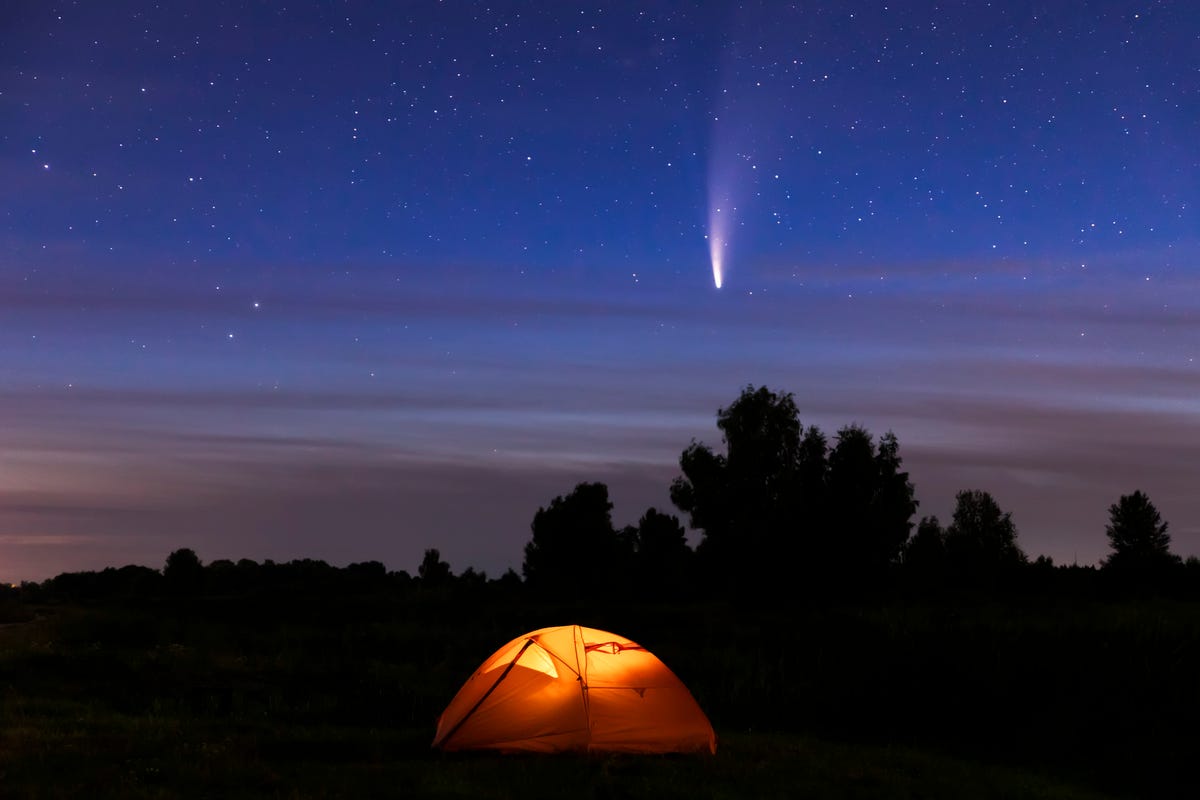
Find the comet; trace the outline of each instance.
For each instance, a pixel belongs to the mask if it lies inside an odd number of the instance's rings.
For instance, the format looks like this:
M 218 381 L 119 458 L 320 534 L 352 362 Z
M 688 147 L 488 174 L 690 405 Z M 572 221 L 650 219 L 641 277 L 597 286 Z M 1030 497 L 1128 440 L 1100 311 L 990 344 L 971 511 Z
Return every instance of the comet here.
M 728 265 L 730 237 L 736 224 L 736 208 L 733 187 L 738 183 L 736 174 L 739 161 L 735 151 L 731 151 L 731 142 L 721 129 L 714 129 L 714 142 L 709 154 L 707 185 L 707 240 L 714 284 L 718 291 L 723 286 Z
M 731 51 L 726 58 L 730 61 L 722 70 L 726 74 L 725 85 L 717 95 L 713 110 L 707 169 L 707 241 L 714 285 L 719 290 L 723 287 L 732 264 L 735 229 L 741 230 L 741 201 L 747 199 L 757 177 L 753 152 L 756 144 L 754 118 L 744 112 L 743 94 L 732 79 L 735 54 Z
M 718 237 L 710 237 L 710 252 L 714 284 L 718 290 L 722 287 L 723 254 L 721 250 L 723 243 Z
M 741 176 L 736 173 L 743 159 L 735 153 L 731 158 L 719 144 L 710 158 L 708 182 L 708 203 L 707 238 L 714 285 L 718 289 L 722 289 L 730 262 L 731 248 L 731 239 L 734 229 L 738 224 L 738 210 L 736 199 L 740 192 L 734 190 L 740 185 Z
M 721 236 L 711 232 L 708 239 L 713 278 L 716 289 L 722 288 L 723 279 L 724 241 Z

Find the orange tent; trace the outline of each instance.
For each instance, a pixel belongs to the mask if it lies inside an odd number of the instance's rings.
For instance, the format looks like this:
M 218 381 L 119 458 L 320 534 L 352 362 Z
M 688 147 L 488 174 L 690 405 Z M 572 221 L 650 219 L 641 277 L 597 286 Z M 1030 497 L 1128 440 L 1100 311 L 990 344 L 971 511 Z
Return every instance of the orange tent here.
M 685 686 L 658 658 L 629 639 L 600 630 L 573 625 L 540 629 L 510 641 L 488 658 L 462 687 L 439 718 L 433 746 L 448 750 L 492 749 L 502 751 L 612 751 L 648 753 L 716 751 L 716 739 L 713 728 Z

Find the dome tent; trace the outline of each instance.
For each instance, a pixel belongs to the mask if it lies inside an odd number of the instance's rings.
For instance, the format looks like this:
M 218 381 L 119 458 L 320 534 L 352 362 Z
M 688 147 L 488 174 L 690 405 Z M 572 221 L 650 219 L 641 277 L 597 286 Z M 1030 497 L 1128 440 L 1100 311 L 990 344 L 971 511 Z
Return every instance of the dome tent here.
M 439 718 L 433 747 L 449 751 L 478 749 L 543 752 L 582 751 L 650 753 L 716 751 L 716 737 L 710 723 L 682 682 L 654 654 L 622 636 L 591 628 L 572 625 L 539 629 L 510 641 L 485 661 L 465 683 Z

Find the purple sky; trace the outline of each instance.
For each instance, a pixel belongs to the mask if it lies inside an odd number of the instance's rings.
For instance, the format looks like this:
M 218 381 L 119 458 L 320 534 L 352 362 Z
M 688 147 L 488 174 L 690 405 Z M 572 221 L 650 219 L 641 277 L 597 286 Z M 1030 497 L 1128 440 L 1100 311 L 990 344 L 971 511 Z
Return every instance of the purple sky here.
M 808 6 L 572 5 L 539 11 L 517 5 L 351 3 L 337 11 L 282 12 L 239 3 L 50 5 L 30 1 L 0 11 L 0 581 L 136 562 L 157 566 L 178 546 L 215 558 L 370 560 L 413 571 L 425 547 L 438 547 L 455 568 L 518 569 L 534 511 L 584 479 L 609 483 L 618 525 L 635 521 L 649 504 L 665 509 L 679 454 L 693 437 L 719 445 L 714 413 L 749 383 L 794 392 L 804 421 L 830 433 L 850 421 L 897 433 L 921 509 L 948 521 L 956 490 L 986 488 L 1013 517 L 1027 553 L 1092 564 L 1105 554 L 1107 505 L 1142 488 L 1168 520 L 1176 553 L 1200 554 L 1200 269 L 1200 20 L 1189 3 L 1027 5 L 829 3 Z M 711 202 L 734 203 L 724 289 L 713 288 L 705 236 Z

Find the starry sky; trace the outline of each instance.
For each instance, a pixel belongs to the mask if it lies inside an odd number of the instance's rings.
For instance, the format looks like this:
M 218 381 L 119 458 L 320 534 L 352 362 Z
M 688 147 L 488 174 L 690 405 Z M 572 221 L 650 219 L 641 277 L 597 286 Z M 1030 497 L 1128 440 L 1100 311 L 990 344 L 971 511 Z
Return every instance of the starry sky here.
M 850 421 L 897 434 L 923 513 L 948 519 L 956 490 L 986 488 L 1012 515 L 1027 553 L 1092 564 L 1106 553 L 1107 505 L 1140 487 L 1169 521 L 1176 553 L 1200 554 L 1200 10 L 1192 2 L 825 2 L 783 3 L 167 2 L 7 0 L 0 20 L 0 580 L 40 579 L 68 570 L 162 561 L 173 548 L 191 546 L 204 558 L 375 560 L 413 572 L 425 547 L 438 547 L 455 568 L 518 569 L 534 511 L 584 479 L 609 483 L 618 525 L 635 521 L 649 504 L 664 508 L 680 451 L 694 438 L 719 445 L 714 413 L 749 383 L 794 392 L 804 421 L 832 432 Z M 715 289 L 707 237 L 720 227 L 725 285 Z

